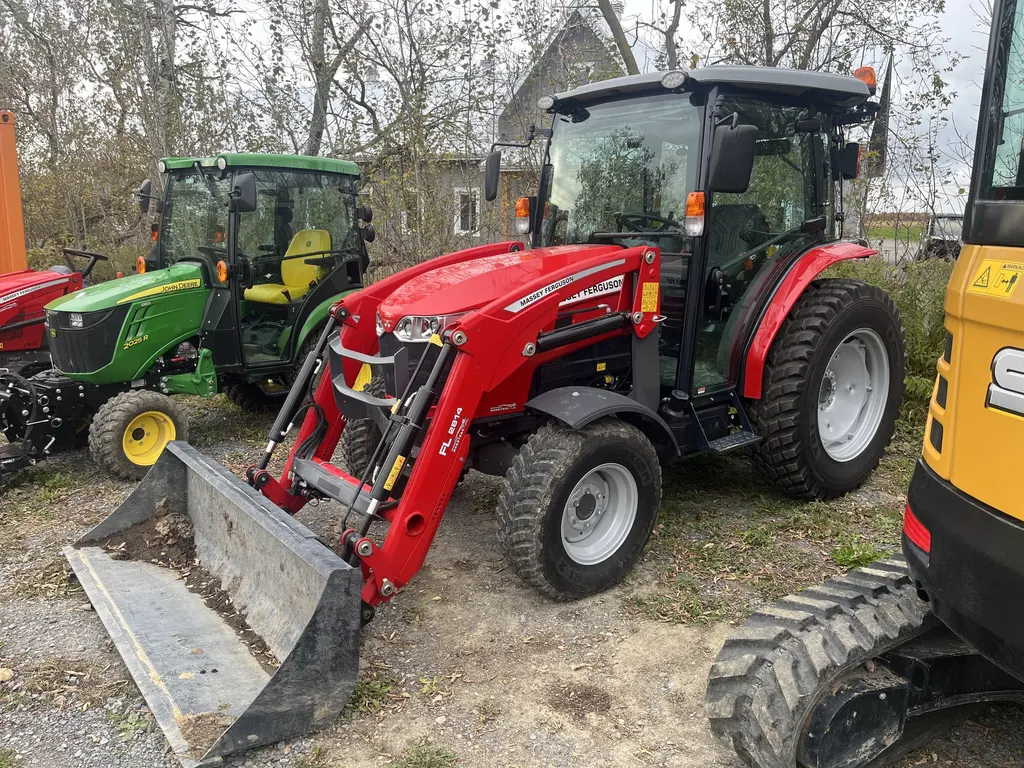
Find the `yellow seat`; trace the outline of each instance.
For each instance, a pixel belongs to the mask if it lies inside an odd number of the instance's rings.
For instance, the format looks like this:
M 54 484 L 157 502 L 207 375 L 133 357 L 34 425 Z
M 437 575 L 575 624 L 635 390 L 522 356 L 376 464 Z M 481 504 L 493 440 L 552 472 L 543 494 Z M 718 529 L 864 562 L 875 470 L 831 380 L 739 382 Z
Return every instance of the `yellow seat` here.
M 312 285 L 326 276 L 328 269 L 324 267 L 306 264 L 301 255 L 310 254 L 309 258 L 325 257 L 332 247 L 329 231 L 317 229 L 297 231 L 292 240 L 281 264 L 282 283 L 268 283 L 255 285 L 245 290 L 244 299 L 254 302 L 272 304 L 287 304 L 303 297 L 310 289 Z

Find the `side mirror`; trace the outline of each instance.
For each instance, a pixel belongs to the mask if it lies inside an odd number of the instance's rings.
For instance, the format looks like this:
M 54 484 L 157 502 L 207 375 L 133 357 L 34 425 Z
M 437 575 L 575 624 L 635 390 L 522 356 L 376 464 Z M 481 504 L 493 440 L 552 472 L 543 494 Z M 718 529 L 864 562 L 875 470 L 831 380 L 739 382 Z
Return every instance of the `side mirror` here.
M 844 148 L 833 151 L 833 179 L 839 179 L 850 180 L 855 179 L 859 175 L 860 157 L 860 145 L 855 142 L 848 142 Z
M 501 160 L 502 154 L 501 150 L 494 150 L 488 154 L 486 161 L 485 172 L 485 199 L 489 202 L 493 201 L 497 198 L 498 192 Z
M 242 173 L 235 177 L 232 190 L 230 195 L 229 210 L 238 213 L 253 212 L 256 208 L 257 202 L 256 179 L 253 173 Z
M 151 180 L 147 179 L 141 183 L 138 193 L 140 213 L 144 214 L 148 213 L 150 206 L 152 184 Z
M 373 221 L 373 212 L 371 206 L 358 206 L 355 212 L 357 220 L 369 223 Z
M 372 224 L 367 222 L 359 229 L 360 235 L 365 243 L 371 243 L 376 239 L 376 231 Z
M 800 231 L 803 233 L 808 234 L 820 232 L 825 230 L 827 226 L 827 219 L 823 216 L 803 221 L 800 226 Z
M 758 130 L 756 126 L 744 125 L 736 125 L 731 127 L 719 126 L 715 132 L 711 163 L 709 185 L 712 192 L 741 193 L 748 189 L 754 161 L 755 146 Z

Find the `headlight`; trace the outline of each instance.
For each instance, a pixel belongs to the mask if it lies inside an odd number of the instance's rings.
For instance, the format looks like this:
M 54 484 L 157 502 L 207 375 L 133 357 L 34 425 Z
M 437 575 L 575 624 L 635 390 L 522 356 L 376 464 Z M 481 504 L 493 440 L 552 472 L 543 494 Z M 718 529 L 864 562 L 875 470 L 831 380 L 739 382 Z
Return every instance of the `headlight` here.
M 225 157 L 221 156 L 217 158 L 217 165 L 218 169 L 222 171 L 226 170 L 227 166 L 227 161 Z
M 402 318 L 396 325 L 395 334 L 398 339 L 405 342 L 428 342 L 433 334 L 439 333 L 456 320 L 466 314 L 466 312 L 442 316 L 412 316 Z M 383 333 L 383 326 L 378 324 L 379 334 Z
M 83 328 L 83 318 L 81 314 L 77 313 L 70 313 L 69 318 L 71 327 L 76 328 Z
M 161 159 L 158 164 L 158 169 L 159 173 L 164 174 L 167 172 L 167 168 L 166 163 Z
M 385 331 L 382 319 L 379 313 L 376 314 L 375 323 L 376 335 L 379 337 L 383 336 Z

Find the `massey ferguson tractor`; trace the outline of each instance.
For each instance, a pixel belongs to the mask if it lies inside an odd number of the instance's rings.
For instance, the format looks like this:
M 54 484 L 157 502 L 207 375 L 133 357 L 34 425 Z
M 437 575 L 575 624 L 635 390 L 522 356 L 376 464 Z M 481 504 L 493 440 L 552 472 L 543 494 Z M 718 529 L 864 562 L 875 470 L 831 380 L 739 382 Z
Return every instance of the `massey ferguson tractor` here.
M 905 354 L 900 316 L 885 292 L 855 280 L 821 278 L 828 266 L 875 252 L 842 238 L 842 180 L 856 175 L 858 148 L 845 134 L 874 116 L 873 72 L 857 78 L 797 71 L 729 66 L 618 78 L 541 99 L 552 128 L 533 132 L 545 159 L 537 196 L 518 203 L 519 227 L 532 241 L 487 245 L 438 257 L 348 295 L 335 304 L 272 429 L 266 449 L 244 483 L 182 442 L 173 442 L 129 499 L 65 553 L 179 758 L 204 762 L 332 722 L 357 682 L 360 627 L 407 586 L 422 565 L 456 485 L 469 468 L 504 478 L 497 510 L 498 544 L 517 575 L 554 601 L 584 598 L 615 585 L 637 561 L 658 518 L 662 464 L 702 453 L 750 447 L 766 477 L 797 498 L 830 498 L 857 488 L 873 470 L 891 437 L 902 390 Z M 237 632 L 193 587 L 204 580 L 125 553 L 169 530 L 194 541 L 195 565 L 221 586 L 247 627 Z M 291 516 L 309 502 L 334 502 L 338 530 L 330 547 Z M 269 461 L 295 421 L 299 431 L 280 475 L 271 474 Z M 486 197 L 497 194 L 501 154 L 487 160 Z M 333 462 L 343 440 L 349 473 Z

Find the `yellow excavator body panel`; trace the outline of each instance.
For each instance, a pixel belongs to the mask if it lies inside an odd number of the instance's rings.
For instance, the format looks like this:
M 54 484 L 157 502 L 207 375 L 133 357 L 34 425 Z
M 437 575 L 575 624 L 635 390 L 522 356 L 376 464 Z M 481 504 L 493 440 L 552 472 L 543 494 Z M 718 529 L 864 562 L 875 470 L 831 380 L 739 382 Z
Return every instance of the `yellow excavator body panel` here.
M 947 339 L 946 350 L 937 365 L 938 374 L 929 409 L 923 451 L 924 460 L 937 474 L 968 495 L 1012 517 L 1024 520 L 1024 473 L 1018 477 L 1020 456 L 1024 450 L 1024 288 L 1024 249 L 997 246 L 965 245 L 951 278 L 945 304 Z

